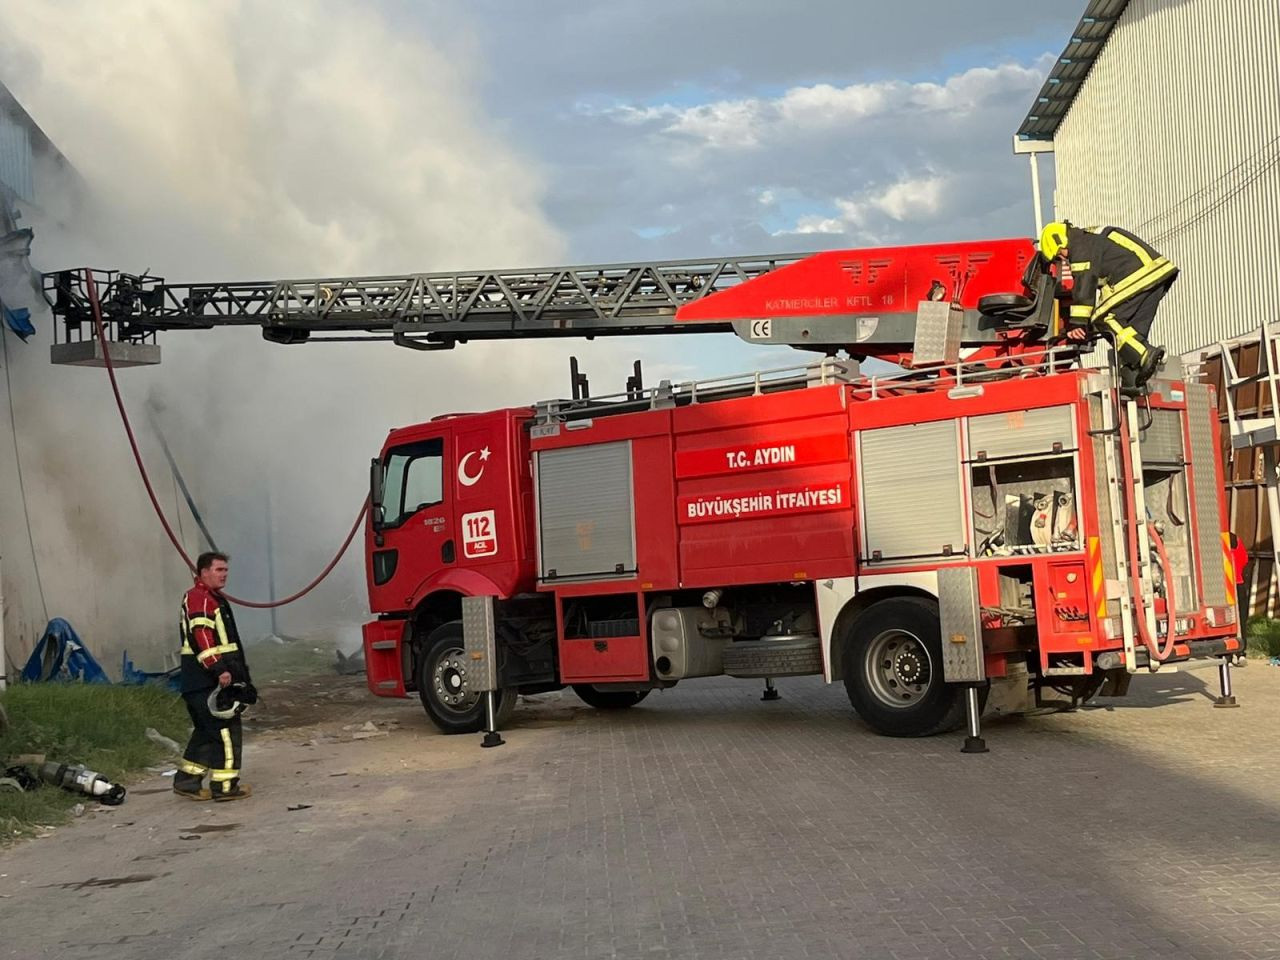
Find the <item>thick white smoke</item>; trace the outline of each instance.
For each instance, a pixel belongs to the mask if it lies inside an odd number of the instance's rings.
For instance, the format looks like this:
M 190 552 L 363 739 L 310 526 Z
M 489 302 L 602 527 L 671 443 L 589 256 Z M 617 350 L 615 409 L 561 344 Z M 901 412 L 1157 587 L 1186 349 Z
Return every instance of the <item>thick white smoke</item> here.
M 74 166 L 83 183 L 83 203 L 71 204 L 65 182 L 42 180 L 37 204 L 23 209 L 36 234 L 33 262 L 42 270 L 82 264 L 152 272 L 174 280 L 251 279 L 553 263 L 562 257 L 562 242 L 541 212 L 538 172 L 485 121 L 473 91 L 475 62 L 401 30 L 367 5 L 229 0 L 197 5 L 145 0 L 39 3 L 0 0 L 0 77 Z M 366 489 L 367 465 L 389 428 L 459 408 L 480 409 L 562 392 L 566 346 L 470 344 L 451 353 L 425 355 L 386 345 L 277 347 L 248 329 L 163 335 L 161 367 L 121 373 L 135 425 L 146 437 L 147 405 L 154 406 L 221 547 L 233 553 L 232 588 L 250 598 L 265 596 L 264 521 L 268 489 L 273 502 L 278 592 L 298 585 L 323 565 L 352 520 Z M 24 346 L 9 338 L 9 364 L 27 496 L 49 615 L 69 618 L 112 666 L 122 646 L 143 654 L 168 649 L 185 570 L 164 544 L 135 474 L 101 370 L 53 368 L 48 362 L 49 314 L 35 314 L 42 340 Z M 7 415 L 0 418 L 0 533 L 12 645 L 28 645 L 43 622 L 16 484 Z M 346 646 L 366 611 L 359 541 L 332 581 L 312 598 L 281 614 L 282 633 L 339 628 Z M 176 514 L 176 494 L 156 444 L 143 449 L 167 507 Z M 4 293 L 12 306 L 33 301 L 12 283 Z M 244 633 L 263 632 L 266 619 L 245 617 Z M 201 548 L 187 517 L 187 549 Z

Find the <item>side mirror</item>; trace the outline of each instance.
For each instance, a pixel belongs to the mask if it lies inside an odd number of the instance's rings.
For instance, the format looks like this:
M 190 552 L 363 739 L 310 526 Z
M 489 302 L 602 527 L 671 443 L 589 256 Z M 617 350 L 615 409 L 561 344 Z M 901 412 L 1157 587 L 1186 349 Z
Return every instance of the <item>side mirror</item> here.
M 372 458 L 370 472 L 370 499 L 371 519 L 374 529 L 380 528 L 384 521 L 383 497 L 384 493 L 384 469 L 380 458 Z

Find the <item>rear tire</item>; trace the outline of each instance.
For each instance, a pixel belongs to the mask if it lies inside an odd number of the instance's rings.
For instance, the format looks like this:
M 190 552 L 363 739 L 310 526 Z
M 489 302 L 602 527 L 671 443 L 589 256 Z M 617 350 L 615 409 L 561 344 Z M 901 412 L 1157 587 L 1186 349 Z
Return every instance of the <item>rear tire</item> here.
M 916 597 L 895 597 L 873 603 L 850 623 L 843 636 L 845 686 L 852 706 L 867 725 L 882 735 L 897 737 L 921 737 L 954 730 L 964 722 L 964 700 L 961 686 L 944 683 L 938 607 L 935 600 Z
M 572 687 L 576 695 L 590 706 L 596 709 L 605 710 L 617 710 L 626 709 L 636 705 L 646 698 L 651 691 L 647 690 L 637 691 L 608 691 L 600 690 L 591 685 L 576 684 Z
M 419 695 L 428 716 L 434 725 L 445 734 L 475 733 L 485 729 L 486 698 L 484 694 L 468 689 L 466 674 L 467 666 L 461 621 L 454 621 L 439 626 L 428 635 L 417 658 L 416 679 Z M 499 728 L 505 725 L 513 713 L 517 699 L 517 691 L 513 688 L 503 688 L 497 695 L 495 723 Z

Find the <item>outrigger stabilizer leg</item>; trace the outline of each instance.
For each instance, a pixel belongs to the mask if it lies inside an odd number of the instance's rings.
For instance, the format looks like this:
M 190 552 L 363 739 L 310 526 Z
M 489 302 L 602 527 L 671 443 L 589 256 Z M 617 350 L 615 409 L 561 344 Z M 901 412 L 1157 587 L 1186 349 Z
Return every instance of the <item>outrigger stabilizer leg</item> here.
M 496 729 L 496 692 L 491 690 L 486 692 L 486 731 L 481 744 L 483 748 L 497 747 L 506 743 Z
M 1219 708 L 1232 708 L 1240 706 L 1232 691 L 1230 656 L 1224 656 L 1219 662 L 1219 676 L 1221 693 L 1215 700 L 1213 706 Z
M 781 699 L 780 693 L 773 684 L 773 678 L 765 677 L 765 689 L 761 698 L 762 701 L 775 701 Z
M 989 752 L 981 733 L 979 693 L 977 685 L 971 685 L 965 688 L 967 724 L 967 735 L 961 752 L 971 754 Z

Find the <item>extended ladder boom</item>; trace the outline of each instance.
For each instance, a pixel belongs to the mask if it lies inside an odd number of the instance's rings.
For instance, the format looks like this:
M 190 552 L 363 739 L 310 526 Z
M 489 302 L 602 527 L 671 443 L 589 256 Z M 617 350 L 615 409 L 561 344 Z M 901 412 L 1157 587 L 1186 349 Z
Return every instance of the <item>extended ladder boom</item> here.
M 250 282 L 171 284 L 160 278 L 93 270 L 105 322 L 120 325 L 115 337 L 128 341 L 153 330 L 202 329 L 230 325 L 261 325 L 266 339 L 297 343 L 317 334 L 357 334 L 356 339 L 394 339 L 406 345 L 438 349 L 471 339 L 565 336 L 586 337 L 659 333 L 730 331 L 730 323 L 694 327 L 674 322 L 677 308 L 804 258 L 803 254 L 510 270 Z M 78 326 L 92 323 L 84 270 L 65 270 L 45 276 L 45 290 L 56 317 L 68 327 L 68 340 Z
M 45 276 L 45 293 L 68 346 L 93 340 L 91 277 L 110 341 L 143 346 L 160 330 L 201 329 L 232 325 L 257 325 L 271 341 L 390 339 L 418 349 L 444 349 L 469 340 L 731 332 L 748 341 L 903 362 L 955 363 L 962 348 L 990 357 L 1009 356 L 1046 334 L 1056 313 L 1051 277 L 1029 240 L 1010 239 L 764 256 L 489 271 L 177 285 L 160 278 L 97 270 L 65 270 Z M 70 349 L 64 362 L 94 363 L 98 358 Z

